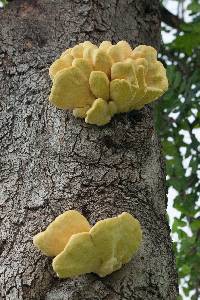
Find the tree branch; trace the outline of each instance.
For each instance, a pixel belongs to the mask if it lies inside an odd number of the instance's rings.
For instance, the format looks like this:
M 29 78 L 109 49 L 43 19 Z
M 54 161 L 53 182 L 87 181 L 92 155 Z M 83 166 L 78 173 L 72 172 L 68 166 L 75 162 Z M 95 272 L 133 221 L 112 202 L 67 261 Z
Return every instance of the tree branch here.
M 180 29 L 180 25 L 184 23 L 184 21 L 177 16 L 173 14 L 169 11 L 162 5 L 160 5 L 161 20 L 169 26 L 177 29 Z

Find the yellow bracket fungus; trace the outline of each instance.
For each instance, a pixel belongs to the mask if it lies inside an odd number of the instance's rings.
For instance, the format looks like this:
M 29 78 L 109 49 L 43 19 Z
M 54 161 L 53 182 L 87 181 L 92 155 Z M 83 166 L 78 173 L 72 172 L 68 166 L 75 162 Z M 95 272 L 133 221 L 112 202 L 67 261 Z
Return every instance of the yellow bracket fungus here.
M 109 123 L 114 114 L 118 113 L 127 112 L 136 109 L 142 109 L 144 105 L 156 100 L 168 89 L 168 82 L 165 69 L 161 62 L 157 61 L 157 52 L 152 46 L 141 45 L 133 49 L 130 46 L 126 41 L 121 41 L 114 45 L 109 41 L 103 41 L 98 47 L 90 42 L 86 41 L 62 52 L 61 57 L 50 66 L 49 73 L 53 83 L 49 100 L 57 107 L 65 110 L 69 109 L 73 110 L 73 115 L 78 118 L 84 118 L 87 123 L 101 126 Z
M 97 98 L 103 98 L 104 100 L 108 100 L 109 98 L 109 80 L 107 76 L 104 72 L 100 71 L 92 71 L 90 75 L 89 81 L 90 87 L 90 88 L 92 92 L 95 96 Z
M 74 277 L 82 274 L 94 272 L 101 277 L 108 275 L 122 267 L 122 265 L 128 263 L 137 251 L 141 243 L 142 237 L 142 233 L 139 221 L 129 214 L 125 212 L 116 217 L 105 219 L 98 222 L 91 228 L 86 219 L 76 211 L 68 211 L 55 219 L 55 221 L 50 224 L 44 232 L 40 233 L 34 237 L 34 243 L 44 254 L 52 256 L 56 256 L 53 260 L 52 266 L 54 270 L 60 278 Z
M 69 210 L 59 216 L 48 226 L 46 230 L 34 236 L 33 241 L 34 245 L 38 248 L 45 254 L 49 256 L 55 256 L 59 254 L 65 247 L 69 240 L 72 235 L 77 233 L 89 231 L 91 227 L 85 217 L 78 212 L 74 210 Z
M 111 113 L 110 112 L 108 103 L 103 99 L 101 98 L 97 98 L 93 103 L 91 107 L 86 113 L 86 117 L 85 119 L 86 123 L 93 124 L 97 124 L 95 125 L 101 126 L 106 124 L 110 121 L 111 117 Z

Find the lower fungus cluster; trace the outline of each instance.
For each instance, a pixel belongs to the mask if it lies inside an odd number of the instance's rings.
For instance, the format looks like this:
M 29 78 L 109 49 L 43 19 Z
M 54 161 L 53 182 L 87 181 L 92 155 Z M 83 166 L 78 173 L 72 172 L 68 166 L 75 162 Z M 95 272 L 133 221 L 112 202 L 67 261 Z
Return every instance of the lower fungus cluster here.
M 57 107 L 65 110 L 69 109 L 73 110 L 73 116 L 80 118 L 85 118 L 85 123 L 94 124 L 101 126 L 107 124 L 115 114 L 140 109 L 145 105 L 159 98 L 168 88 L 168 82 L 165 69 L 161 62 L 157 61 L 157 52 L 152 46 L 141 45 L 132 50 L 129 44 L 125 41 L 119 41 L 116 45 L 112 45 L 110 41 L 103 41 L 98 47 L 90 42 L 86 41 L 66 50 L 50 67 L 49 73 L 53 83 L 50 96 L 50 102 Z
M 123 264 L 125 264 L 129 262 L 140 246 L 142 235 L 140 224 L 138 220 L 128 213 L 125 212 L 116 217 L 105 219 L 97 222 L 92 228 L 85 217 L 78 212 L 73 210 L 69 210 L 59 216 L 48 226 L 46 230 L 34 236 L 33 241 L 34 245 L 46 255 L 55 257 L 52 264 L 54 270 L 60 278 L 72 278 L 79 275 L 93 272 L 103 277 L 121 268 Z

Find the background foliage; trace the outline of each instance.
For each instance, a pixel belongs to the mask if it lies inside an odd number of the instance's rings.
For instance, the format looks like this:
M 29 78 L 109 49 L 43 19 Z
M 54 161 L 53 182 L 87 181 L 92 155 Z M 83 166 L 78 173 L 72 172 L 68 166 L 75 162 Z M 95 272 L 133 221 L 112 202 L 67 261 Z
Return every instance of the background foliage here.
M 6 0 L 1 0 L 0 3 L 1 1 L 2 5 L 5 5 L 9 2 Z
M 195 300 L 200 299 L 200 195 L 200 148 L 199 144 L 200 136 L 200 32 L 200 3 L 196 0 L 190 1 L 177 1 L 177 11 L 173 12 L 180 17 L 174 23 L 175 30 L 173 42 L 163 44 L 161 51 L 161 58 L 167 66 L 167 71 L 170 87 L 168 91 L 156 107 L 156 124 L 162 141 L 164 153 L 166 157 L 167 179 L 168 187 L 174 187 L 176 196 L 174 200 L 174 207 L 178 212 L 179 217 L 175 217 L 173 221 L 172 232 L 173 237 L 176 241 L 174 247 L 179 275 L 179 281 L 182 292 L 178 299 L 186 299 L 185 295 L 190 299 Z M 172 28 L 163 23 L 162 30 L 165 32 L 172 31 Z M 190 22 L 184 22 L 185 15 Z M 165 1 L 162 5 L 166 6 L 169 1 Z M 172 20 L 171 26 L 173 22 L 173 16 L 171 15 Z M 167 23 L 170 24 L 170 17 Z M 167 22 L 165 14 L 165 20 Z
M 161 17 L 164 23 L 162 25 L 162 33 L 167 33 L 172 32 L 172 28 L 175 28 L 173 41 L 163 43 L 161 49 L 161 54 L 160 58 L 166 66 L 170 87 L 168 92 L 163 96 L 161 101 L 155 107 L 155 117 L 156 125 L 162 141 L 164 154 L 166 158 L 167 180 L 168 187 L 173 188 L 176 196 L 174 200 L 174 207 L 177 211 L 177 217 L 173 218 L 172 232 L 172 236 L 174 240 L 174 251 L 175 251 L 181 291 L 180 299 L 187 299 L 196 300 L 200 299 L 200 154 L 200 147 L 199 143 L 200 137 L 200 0 L 167 0 L 161 2 Z M 177 10 L 172 13 L 165 9 L 173 2 L 176 2 Z M 0 4 L 6 5 L 8 0 L 0 0 Z M 185 21 L 185 17 L 190 20 Z

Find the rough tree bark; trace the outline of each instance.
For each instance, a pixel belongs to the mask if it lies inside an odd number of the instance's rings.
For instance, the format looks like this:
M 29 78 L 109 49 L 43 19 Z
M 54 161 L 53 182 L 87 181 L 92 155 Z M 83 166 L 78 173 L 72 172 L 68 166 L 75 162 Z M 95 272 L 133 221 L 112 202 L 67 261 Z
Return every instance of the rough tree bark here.
M 159 0 L 154 0 L 58 0 L 40 0 L 34 1 L 14 0 L 0 14 L 0 69 L 1 131 L 0 135 L 1 159 L 0 201 L 1 209 L 0 269 L 1 299 L 13 300 L 28 299 L 43 299 L 48 300 L 75 299 L 131 299 L 172 300 L 177 298 L 177 282 L 175 266 L 166 214 L 165 175 L 160 147 L 154 127 L 151 107 L 146 107 L 140 111 L 120 115 L 114 118 L 110 124 L 101 128 L 85 124 L 82 120 L 74 119 L 71 114 L 56 109 L 47 102 L 51 84 L 48 74 L 48 68 L 52 61 L 66 48 L 84 40 L 90 40 L 96 43 L 106 39 L 115 42 L 122 39 L 129 41 L 134 46 L 143 43 L 152 45 L 158 49 L 160 37 Z M 79 277 L 73 280 L 59 280 L 52 271 L 51 260 L 37 251 L 32 244 L 32 237 L 47 226 L 56 216 L 68 209 L 78 209 L 93 223 L 100 219 L 116 215 L 124 211 L 129 212 L 139 219 L 142 225 L 144 237 L 142 246 L 136 257 L 119 271 L 102 279 L 93 274 Z

